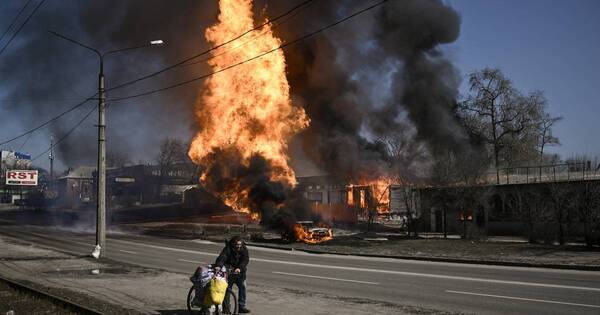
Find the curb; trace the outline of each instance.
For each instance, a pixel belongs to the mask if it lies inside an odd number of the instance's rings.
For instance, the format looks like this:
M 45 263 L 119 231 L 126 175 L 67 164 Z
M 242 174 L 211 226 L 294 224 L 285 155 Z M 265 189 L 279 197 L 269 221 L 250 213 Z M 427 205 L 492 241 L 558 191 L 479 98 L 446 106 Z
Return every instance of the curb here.
M 594 271 L 600 271 L 600 265 L 576 265 L 532 263 L 525 262 L 503 261 L 483 260 L 436 257 L 426 257 L 403 255 L 384 255 L 352 253 L 342 253 L 330 251 L 317 250 L 282 246 L 258 243 L 251 242 L 247 242 L 247 245 L 259 247 L 292 251 L 300 251 L 315 254 L 327 254 L 345 256 L 370 257 L 422 261 L 439 262 L 488 265 L 521 267 L 538 268 L 560 269 L 569 270 Z

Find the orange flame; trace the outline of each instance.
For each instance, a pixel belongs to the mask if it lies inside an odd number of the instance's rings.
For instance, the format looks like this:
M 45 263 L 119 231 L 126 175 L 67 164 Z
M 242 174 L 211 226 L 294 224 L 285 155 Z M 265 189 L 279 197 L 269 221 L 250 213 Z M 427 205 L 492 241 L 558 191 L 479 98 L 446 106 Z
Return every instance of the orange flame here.
M 369 190 L 371 194 L 372 202 L 374 202 L 379 214 L 384 214 L 389 212 L 389 205 L 390 201 L 389 196 L 389 187 L 393 182 L 391 178 L 382 178 L 367 180 L 360 180 L 355 184 L 348 185 L 347 190 L 347 203 L 352 206 L 358 205 L 359 207 L 364 209 L 368 207 L 366 195 L 366 190 Z M 355 188 L 359 191 L 358 195 L 354 197 L 354 192 Z M 357 196 L 359 200 L 354 200 Z
M 308 126 L 309 120 L 303 109 L 291 104 L 284 54 L 280 49 L 264 56 L 212 76 L 207 79 L 201 96 L 195 106 L 200 128 L 193 140 L 188 154 L 195 163 L 209 168 L 217 161 L 211 160 L 211 154 L 218 150 L 227 150 L 232 149 L 240 153 L 246 166 L 253 155 L 259 154 L 269 162 L 273 170 L 270 180 L 280 182 L 288 187 L 296 184 L 294 171 L 288 166 L 287 144 L 291 137 Z M 252 12 L 252 0 L 221 0 L 218 23 L 207 29 L 205 35 L 208 42 L 214 45 L 222 43 L 254 27 Z M 273 35 L 269 24 L 260 29 L 265 35 L 253 36 L 251 32 L 238 40 L 245 43 L 241 49 L 232 49 L 227 45 L 215 51 L 208 63 L 215 71 L 254 57 L 281 45 L 281 41 Z M 238 186 L 225 191 L 210 191 L 237 211 L 249 212 L 248 199 L 249 189 Z M 204 184 L 207 179 L 208 173 L 202 173 L 199 181 Z
M 332 229 L 328 228 L 327 233 L 323 235 L 317 235 L 314 233 L 305 229 L 301 224 L 295 224 L 293 228 L 296 241 L 301 241 L 308 244 L 315 244 L 327 241 L 333 239 L 333 235 L 331 230 Z

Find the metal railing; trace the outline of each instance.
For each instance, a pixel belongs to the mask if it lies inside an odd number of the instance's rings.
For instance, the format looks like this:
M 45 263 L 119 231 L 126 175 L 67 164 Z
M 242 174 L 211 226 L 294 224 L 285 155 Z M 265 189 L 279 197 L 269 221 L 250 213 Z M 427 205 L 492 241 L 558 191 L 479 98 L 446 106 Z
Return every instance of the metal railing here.
M 593 180 L 600 179 L 600 171 L 597 167 L 593 167 L 589 163 L 582 162 L 578 163 L 569 163 L 545 165 L 512 167 L 502 168 L 495 172 L 486 174 L 484 181 L 489 184 L 497 184 L 501 185 L 510 184 L 523 184 L 547 182 Z

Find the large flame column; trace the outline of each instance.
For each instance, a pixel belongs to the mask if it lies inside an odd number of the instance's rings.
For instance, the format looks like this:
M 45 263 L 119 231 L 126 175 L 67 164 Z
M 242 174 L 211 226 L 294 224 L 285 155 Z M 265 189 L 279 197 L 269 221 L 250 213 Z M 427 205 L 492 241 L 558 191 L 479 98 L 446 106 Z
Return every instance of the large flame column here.
M 205 169 L 209 169 L 221 158 L 216 152 L 229 151 L 233 150 L 239 154 L 242 163 L 247 166 L 252 156 L 261 155 L 271 166 L 270 180 L 290 186 L 295 185 L 295 174 L 288 164 L 287 144 L 292 136 L 309 125 L 303 108 L 292 106 L 286 74 L 286 66 L 283 52 L 279 50 L 210 77 L 206 81 L 201 95 L 196 103 L 196 115 L 200 128 L 192 142 L 189 152 L 191 159 Z M 215 71 L 254 57 L 281 45 L 281 41 L 272 34 L 269 24 L 214 52 L 214 57 L 207 62 Z M 206 40 L 211 44 L 215 45 L 225 42 L 254 27 L 252 12 L 252 0 L 221 0 L 218 23 L 207 29 L 205 33 Z M 231 188 L 235 191 L 210 191 L 238 210 L 249 211 L 235 205 L 248 204 L 234 199 L 247 198 L 249 192 L 241 188 Z M 204 172 L 201 176 L 201 182 L 205 183 L 210 180 L 210 173 Z

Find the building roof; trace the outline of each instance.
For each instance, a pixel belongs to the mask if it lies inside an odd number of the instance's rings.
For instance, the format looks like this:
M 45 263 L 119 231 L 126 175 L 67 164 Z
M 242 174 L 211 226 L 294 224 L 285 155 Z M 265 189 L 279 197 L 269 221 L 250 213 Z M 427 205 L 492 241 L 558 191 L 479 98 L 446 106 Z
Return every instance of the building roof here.
M 312 176 L 296 177 L 298 184 L 307 186 L 310 185 L 329 185 L 344 186 L 348 183 L 332 175 L 320 175 L 318 176 Z
M 71 169 L 70 169 L 67 174 L 59 177 L 58 179 L 93 179 L 93 174 L 96 170 L 96 167 L 90 166 L 82 166 Z

